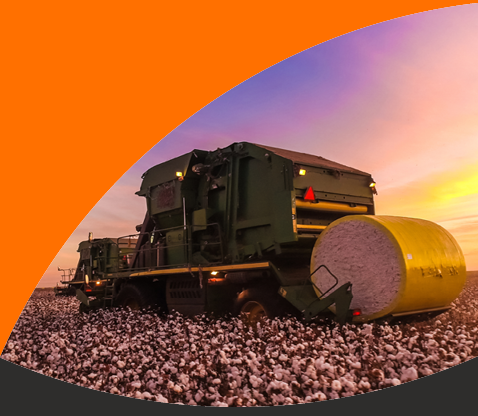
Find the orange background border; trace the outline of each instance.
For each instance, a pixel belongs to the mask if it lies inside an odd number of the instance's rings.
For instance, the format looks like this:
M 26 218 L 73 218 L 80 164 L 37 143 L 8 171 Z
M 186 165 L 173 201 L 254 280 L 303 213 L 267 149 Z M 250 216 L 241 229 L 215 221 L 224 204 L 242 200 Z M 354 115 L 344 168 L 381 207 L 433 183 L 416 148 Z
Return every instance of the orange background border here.
M 326 5 L 319 2 L 296 2 L 291 5 L 279 7 L 277 2 L 268 1 L 227 4 L 219 1 L 178 3 L 174 5 L 112 2 L 48 2 L 12 3 L 4 7 L 1 28 L 3 44 L 2 110 L 2 176 L 4 185 L 2 223 L 2 288 L 0 342 L 2 348 L 31 293 L 63 244 L 89 211 L 116 180 L 153 146 L 183 121 L 216 98 L 243 81 L 272 65 L 319 43 L 366 26 L 409 14 L 455 5 L 449 1 L 419 1 L 390 4 L 377 1 L 361 2 L 344 1 Z

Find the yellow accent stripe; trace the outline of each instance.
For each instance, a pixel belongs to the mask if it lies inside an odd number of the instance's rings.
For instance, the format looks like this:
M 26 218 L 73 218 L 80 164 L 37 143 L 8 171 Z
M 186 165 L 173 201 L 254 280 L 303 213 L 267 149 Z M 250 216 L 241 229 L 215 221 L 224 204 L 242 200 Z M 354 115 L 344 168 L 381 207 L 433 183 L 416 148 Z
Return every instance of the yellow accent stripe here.
M 258 269 L 265 268 L 269 268 L 270 266 L 269 262 L 262 262 L 264 263 L 241 264 L 237 265 L 219 266 L 206 266 L 201 268 L 201 271 L 220 271 L 239 270 Z M 199 267 L 192 267 L 190 268 L 177 268 L 171 269 L 155 270 L 146 272 L 142 272 L 134 273 L 130 275 L 131 277 L 146 276 L 154 275 L 171 274 L 178 274 L 192 272 L 197 272 L 200 270 Z
M 293 227 L 293 232 L 296 233 L 297 233 L 297 218 L 296 207 L 294 204 L 292 208 Z
M 340 211 L 345 212 L 368 213 L 368 207 L 364 205 L 358 205 L 352 208 L 349 204 L 336 202 L 321 201 L 317 203 L 296 199 L 296 207 L 298 208 L 311 210 L 322 211 Z
M 323 230 L 328 226 L 322 225 L 310 225 L 298 224 L 297 227 L 298 230 Z
M 451 308 L 451 306 L 443 306 L 445 307 L 441 307 L 428 309 L 417 310 L 404 312 L 398 313 L 392 313 L 391 315 L 395 317 L 398 317 L 413 314 L 426 313 L 443 310 L 443 311 L 447 310 Z

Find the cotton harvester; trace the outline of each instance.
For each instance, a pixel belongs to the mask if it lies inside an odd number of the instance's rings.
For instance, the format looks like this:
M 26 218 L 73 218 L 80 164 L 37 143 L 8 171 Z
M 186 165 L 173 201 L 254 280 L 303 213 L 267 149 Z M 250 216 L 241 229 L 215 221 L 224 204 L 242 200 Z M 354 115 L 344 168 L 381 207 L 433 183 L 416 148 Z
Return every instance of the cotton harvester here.
M 205 313 L 246 313 L 255 319 L 290 313 L 302 313 L 307 321 L 325 311 L 332 311 L 340 323 L 349 320 L 361 322 L 388 317 L 445 311 L 460 293 L 466 281 L 466 269 L 462 251 L 451 234 L 435 223 L 419 219 L 376 215 L 374 205 L 375 183 L 370 174 L 316 156 L 260 145 L 242 142 L 212 152 L 196 150 L 153 167 L 144 173 L 140 190 L 136 194 L 146 198 L 147 211 L 143 224 L 136 226 L 136 234 L 115 238 L 89 239 L 79 244 L 80 257 L 74 278 L 67 283 L 75 289 L 83 311 L 93 308 L 119 306 L 135 309 L 154 304 L 165 310 L 191 315 Z

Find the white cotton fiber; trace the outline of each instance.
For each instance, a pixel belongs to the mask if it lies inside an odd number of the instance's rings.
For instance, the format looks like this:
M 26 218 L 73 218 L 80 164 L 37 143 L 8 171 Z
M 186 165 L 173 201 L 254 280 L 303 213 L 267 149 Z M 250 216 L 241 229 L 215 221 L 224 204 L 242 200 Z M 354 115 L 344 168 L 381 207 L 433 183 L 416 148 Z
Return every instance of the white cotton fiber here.
M 351 304 L 351 309 L 360 309 L 363 315 L 371 315 L 381 311 L 390 305 L 396 297 L 401 283 L 401 272 L 398 253 L 386 232 L 366 222 L 358 220 L 356 221 L 346 221 L 330 227 L 318 241 L 312 255 L 312 265 L 314 269 L 323 264 L 336 276 L 339 282 L 336 288 L 347 282 L 351 282 L 353 298 Z M 322 294 L 335 284 L 335 280 L 325 268 L 321 268 L 312 276 L 312 280 Z

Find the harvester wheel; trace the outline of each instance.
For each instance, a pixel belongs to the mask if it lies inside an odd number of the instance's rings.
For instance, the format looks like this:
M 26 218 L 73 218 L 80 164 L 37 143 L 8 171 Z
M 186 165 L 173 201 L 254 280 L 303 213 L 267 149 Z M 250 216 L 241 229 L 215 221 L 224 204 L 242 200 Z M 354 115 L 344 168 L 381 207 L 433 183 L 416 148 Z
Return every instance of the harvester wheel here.
M 80 303 L 79 310 L 80 313 L 89 313 L 91 310 L 91 308 L 83 303 Z
M 301 312 L 277 293 L 277 289 L 273 286 L 259 286 L 247 289 L 239 294 L 235 302 L 234 311 L 236 315 L 243 313 L 247 314 L 246 322 L 255 326 L 260 320 L 262 318 L 271 318 L 289 315 L 299 317 Z
M 280 296 L 270 292 L 269 288 L 261 287 L 254 287 L 245 290 L 239 294 L 236 300 L 234 309 L 236 314 L 244 313 L 246 316 L 245 322 L 254 326 L 263 318 L 271 318 L 280 314 L 284 311 L 282 301 L 283 300 Z
M 263 302 L 255 300 L 249 300 L 244 303 L 241 308 L 240 312 L 246 314 L 246 322 L 254 327 L 263 318 L 267 318 L 267 311 L 266 307 Z
M 146 286 L 147 285 L 127 284 L 122 287 L 118 295 L 115 303 L 118 306 L 125 308 L 129 307 L 132 310 L 139 310 L 148 306 L 152 304 L 153 300 L 151 296 L 151 290 L 150 292 Z

